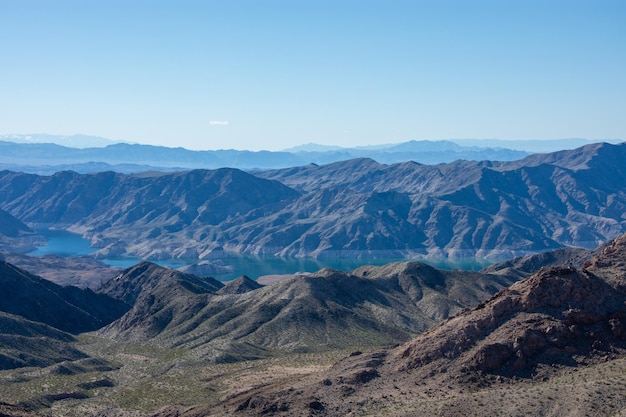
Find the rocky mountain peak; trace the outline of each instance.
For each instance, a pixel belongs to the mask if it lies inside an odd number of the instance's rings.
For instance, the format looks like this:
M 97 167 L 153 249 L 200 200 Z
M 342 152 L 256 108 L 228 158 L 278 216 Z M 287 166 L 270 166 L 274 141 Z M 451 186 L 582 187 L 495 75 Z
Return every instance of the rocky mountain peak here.
M 559 267 L 543 268 L 526 279 L 516 283 L 475 308 L 464 312 L 431 329 L 397 350 L 396 368 L 420 370 L 427 369 L 435 373 L 450 369 L 479 371 L 505 375 L 532 376 L 540 373 L 548 364 L 573 365 L 579 362 L 626 352 L 626 301 L 624 259 L 626 255 L 626 239 L 623 235 L 608 246 L 581 271 L 572 267 Z
M 228 282 L 221 288 L 216 292 L 219 294 L 239 294 L 255 290 L 260 288 L 264 286 L 245 275 L 243 275 L 233 280 Z
M 143 261 L 135 265 L 124 270 L 112 279 L 104 283 L 98 291 L 112 297 L 121 300 L 130 305 L 134 305 L 140 296 L 144 293 L 153 293 L 159 288 L 164 288 L 170 286 L 178 286 L 192 293 L 197 293 L 214 292 L 223 287 L 222 283 L 210 277 L 200 277 L 164 267 L 158 265 L 147 261 Z

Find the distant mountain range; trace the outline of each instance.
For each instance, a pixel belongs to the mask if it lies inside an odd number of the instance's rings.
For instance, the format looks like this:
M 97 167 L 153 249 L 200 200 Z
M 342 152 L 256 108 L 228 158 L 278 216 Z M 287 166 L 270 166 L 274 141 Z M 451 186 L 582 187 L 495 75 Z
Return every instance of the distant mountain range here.
M 393 163 L 413 160 L 422 163 L 435 163 L 450 162 L 458 159 L 477 160 L 515 160 L 527 156 L 529 152 L 492 147 L 463 146 L 447 141 L 413 141 L 399 144 L 368 148 L 348 148 L 331 149 L 307 146 L 305 150 L 285 151 L 250 151 L 228 150 L 192 151 L 187 149 L 123 143 L 110 144 L 103 147 L 74 148 L 51 143 L 43 143 L 2 141 L 0 136 L 0 168 L 48 175 L 58 171 L 71 170 L 84 173 L 110 170 L 118 172 L 130 173 L 154 170 L 165 171 L 188 169 L 213 169 L 227 167 L 247 170 L 258 169 L 284 168 L 312 163 L 323 164 L 357 158 L 372 158 L 383 163 Z
M 411 141 L 395 144 L 349 148 L 311 144 L 299 146 L 283 151 L 259 151 L 219 150 L 193 151 L 185 149 L 115 142 L 104 138 L 81 135 L 65 136 L 43 135 L 0 135 L 0 169 L 49 175 L 59 171 L 68 170 L 84 173 L 107 171 L 130 173 L 149 171 L 168 171 L 188 169 L 214 169 L 226 167 L 248 170 L 283 168 L 311 164 L 324 164 L 358 158 L 371 158 L 380 163 L 390 164 L 409 161 L 427 164 L 447 163 L 458 160 L 483 160 L 508 161 L 520 159 L 532 153 L 571 149 L 592 143 L 584 139 L 566 139 L 547 141 L 465 140 L 449 141 Z
M 0 208 L 25 224 L 47 224 L 81 233 L 100 249 L 99 256 L 130 254 L 146 259 L 182 258 L 207 259 L 229 251 L 244 254 L 310 257 L 404 258 L 418 256 L 449 257 L 488 257 L 499 259 L 566 246 L 592 248 L 626 231 L 626 197 L 623 191 L 626 184 L 626 145 L 594 144 L 572 150 L 533 155 L 521 160 L 507 162 L 461 161 L 436 165 L 423 165 L 413 162 L 385 165 L 370 159 L 357 159 L 324 165 L 309 165 L 277 170 L 255 171 L 254 175 L 233 168 L 129 175 L 110 172 L 83 174 L 67 171 L 45 176 L 4 171 L 0 172 Z
M 35 134 L 14 134 L 12 135 L 0 135 L 0 141 L 4 141 L 28 144 L 54 144 L 74 148 L 82 148 L 103 147 L 122 142 L 108 139 L 101 137 L 81 134 L 67 135 Z

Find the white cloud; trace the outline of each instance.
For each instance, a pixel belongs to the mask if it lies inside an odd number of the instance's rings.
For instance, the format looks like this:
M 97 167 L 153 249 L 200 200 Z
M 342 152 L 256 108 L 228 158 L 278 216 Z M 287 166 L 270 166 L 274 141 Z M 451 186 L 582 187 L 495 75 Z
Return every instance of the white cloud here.
M 223 120 L 211 120 L 213 121 L 209 121 L 210 126 L 211 125 L 218 126 L 225 126 L 229 125 L 229 121 Z

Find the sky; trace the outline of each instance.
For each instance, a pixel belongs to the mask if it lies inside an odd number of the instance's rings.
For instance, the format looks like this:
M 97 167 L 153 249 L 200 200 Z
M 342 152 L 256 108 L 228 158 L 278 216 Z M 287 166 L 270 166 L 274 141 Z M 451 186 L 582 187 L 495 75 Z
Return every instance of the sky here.
M 584 138 L 593 139 L 626 139 L 626 0 L 441 0 L 423 1 L 379 0 L 197 0 L 0 0 L 0 134 L 87 134 L 121 141 L 195 149 L 220 149 L 279 150 L 307 143 L 348 147 L 420 140 L 475 138 L 524 139 Z

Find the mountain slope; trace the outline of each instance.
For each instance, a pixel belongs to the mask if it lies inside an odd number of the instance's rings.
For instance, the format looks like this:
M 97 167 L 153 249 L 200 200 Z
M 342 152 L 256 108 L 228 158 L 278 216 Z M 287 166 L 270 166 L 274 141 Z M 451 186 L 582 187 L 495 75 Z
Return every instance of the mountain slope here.
M 123 271 L 117 276 L 103 285 L 98 291 L 134 306 L 125 315 L 99 331 L 100 335 L 115 336 L 121 340 L 145 341 L 158 336 L 168 328 L 182 321 L 190 319 L 198 313 L 202 305 L 206 303 L 206 296 L 223 287 L 220 282 L 210 278 L 202 278 L 163 267 L 147 262 L 143 262 Z
M 8 251 L 21 253 L 33 250 L 37 244 L 43 243 L 46 239 L 38 235 L 27 226 L 15 217 L 0 208 L 0 248 Z
M 484 393 L 481 398 L 496 398 L 513 390 L 526 389 L 524 383 L 532 381 L 538 389 L 548 389 L 541 382 L 554 380 L 553 384 L 562 383 L 573 369 L 580 371 L 626 357 L 626 234 L 602 249 L 601 253 L 580 270 L 570 267 L 544 268 L 470 310 L 466 310 L 430 329 L 409 342 L 396 348 L 352 357 L 338 363 L 326 373 L 292 385 L 292 389 L 263 388 L 231 399 L 230 404 L 244 415 L 252 415 L 264 410 L 271 415 L 308 415 L 314 407 L 320 415 L 337 416 L 348 414 L 355 405 L 372 414 L 388 413 L 394 409 L 405 410 L 397 415 L 409 415 L 428 401 L 436 406 L 430 412 L 439 415 L 477 415 L 508 409 L 509 413 L 521 413 L 525 409 L 553 410 L 550 415 L 604 415 L 609 407 L 599 407 L 595 401 L 579 404 L 579 411 L 569 395 L 544 398 L 541 404 L 463 404 L 463 398 L 471 399 L 472 393 Z M 614 411 L 626 410 L 626 403 L 617 398 L 599 398 Z M 569 392 L 573 388 L 588 392 L 582 384 L 570 383 L 562 388 Z M 186 416 L 198 415 L 192 410 Z M 461 408 L 454 411 L 452 403 Z M 559 391 L 558 385 L 549 392 Z M 412 392 L 409 397 L 401 392 Z
M 249 174 L 233 169 L 137 175 L 106 173 L 84 175 L 64 171 L 48 177 L 0 171 L 0 207 L 25 222 L 49 223 L 78 232 L 91 239 L 93 245 L 100 248 L 99 256 L 131 254 L 147 259 L 180 258 L 204 259 L 213 256 L 216 249 L 249 254 L 309 257 L 372 257 L 403 258 L 425 255 L 436 257 L 484 257 L 502 259 L 569 246 L 592 248 L 626 232 L 626 192 L 626 172 L 622 164 L 626 157 L 626 145 L 596 144 L 573 150 L 533 156 L 515 162 L 463 161 L 437 165 L 421 165 L 413 162 L 385 165 L 369 159 L 359 159 L 318 166 L 314 165 Z
M 95 330 L 115 320 L 124 314 L 130 308 L 126 304 L 102 294 L 98 294 L 88 289 L 81 289 L 74 287 L 63 287 L 31 274 L 4 261 L 0 261 L 0 285 L 4 291 L 0 299 L 0 311 L 21 316 L 30 320 L 40 322 L 64 331 L 72 333 L 78 333 Z
M 221 169 L 213 171 L 195 171 L 157 175 L 130 176 L 108 172 L 85 175 L 69 172 L 61 172 L 49 177 L 43 177 L 5 171 L 0 173 L 1 204 L 12 212 L 20 212 L 20 218 L 25 221 L 56 224 L 86 234 L 95 246 L 100 247 L 108 254 L 126 252 L 149 258 L 172 257 L 197 258 L 217 247 L 213 238 L 215 227 L 226 219 L 243 215 L 262 216 L 280 206 L 282 201 L 296 197 L 298 193 L 279 183 L 260 179 L 235 169 Z
M 358 193 L 343 187 L 334 187 L 311 192 L 304 195 L 275 213 L 256 218 L 242 218 L 225 221 L 222 226 L 224 230 L 223 236 L 233 236 L 229 242 L 224 242 L 225 248 L 239 252 L 262 255 L 330 257 L 374 257 L 401 258 L 411 254 L 423 254 L 427 251 L 424 244 L 425 236 L 424 231 L 409 221 L 408 217 L 411 205 L 408 195 L 393 192 L 377 193 Z
M 75 338 L 69 334 L 42 323 L 34 322 L 21 317 L 0 311 L 0 370 L 24 367 L 45 367 L 59 362 L 80 359 L 88 356 L 71 345 Z
M 100 330 L 98 334 L 121 341 L 147 341 L 161 345 L 191 348 L 202 352 L 203 356 L 218 361 L 227 361 L 276 355 L 281 352 L 315 351 L 353 346 L 381 346 L 404 341 L 451 314 L 471 305 L 503 288 L 511 282 L 508 278 L 461 271 L 439 271 L 421 263 L 400 263 L 385 267 L 362 267 L 350 274 L 327 269 L 307 276 L 298 276 L 255 289 L 248 283 L 245 291 L 233 290 L 245 283 L 243 279 L 221 288 L 216 293 L 206 288 L 200 290 L 183 281 L 173 282 L 166 277 L 173 272 L 153 265 L 146 269 L 155 285 L 144 286 L 130 311 L 121 318 Z M 137 269 L 125 271 L 111 283 L 118 287 L 125 287 L 143 279 Z
M 264 177 L 279 180 L 308 194 L 301 198 L 328 190 L 340 189 L 341 193 L 329 193 L 327 206 L 339 207 L 332 212 L 345 222 L 345 228 L 331 224 L 331 216 L 322 217 L 316 224 L 323 225 L 318 229 L 304 227 L 298 239 L 282 250 L 280 254 L 319 253 L 350 249 L 350 240 L 341 239 L 341 232 L 348 229 L 353 237 L 359 224 L 366 223 L 368 197 L 381 200 L 376 211 L 380 216 L 390 212 L 408 213 L 403 223 L 385 222 L 372 230 L 365 229 L 368 240 L 366 244 L 357 246 L 361 250 L 384 249 L 441 256 L 470 256 L 503 258 L 565 246 L 592 248 L 624 232 L 626 224 L 622 214 L 626 209 L 626 196 L 623 191 L 626 179 L 622 161 L 626 159 L 626 144 L 617 145 L 597 144 L 574 150 L 544 155 L 536 155 L 516 162 L 475 162 L 461 161 L 433 166 L 406 163 L 387 166 L 364 160 L 258 173 Z M 306 219 L 309 213 L 318 213 L 311 205 L 290 206 L 261 225 L 262 219 L 257 222 L 256 228 L 266 230 L 276 218 Z M 400 240 L 405 246 L 396 244 L 393 239 L 400 233 L 414 237 L 414 241 Z M 272 233 L 255 236 L 256 241 L 271 240 Z M 338 242 L 329 248 L 315 242 Z M 378 238 L 383 236 L 386 246 L 380 245 Z M 341 175 L 345 170 L 351 175 Z M 342 201 L 352 202 L 342 206 Z M 325 239 L 323 233 L 332 235 Z

